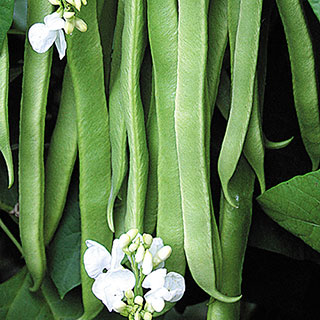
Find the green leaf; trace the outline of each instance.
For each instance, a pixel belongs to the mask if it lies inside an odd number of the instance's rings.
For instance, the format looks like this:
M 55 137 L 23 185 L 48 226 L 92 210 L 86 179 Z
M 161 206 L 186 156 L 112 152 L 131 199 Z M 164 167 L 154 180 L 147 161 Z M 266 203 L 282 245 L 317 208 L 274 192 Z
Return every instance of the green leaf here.
M 0 15 L 1 19 L 0 24 L 0 51 L 1 51 L 4 39 L 12 23 L 13 16 L 14 0 L 2 0 L 0 3 Z
M 308 260 L 320 264 L 320 254 L 314 250 L 300 239 L 296 237 L 281 227 L 264 213 L 259 210 L 256 210 L 253 216 L 252 224 L 250 229 L 249 242 L 249 246 L 273 252 L 283 255 L 296 260 Z
M 308 0 L 309 3 L 311 7 L 318 19 L 320 22 L 320 0 Z
M 81 306 L 81 298 L 74 295 L 67 296 L 65 300 L 60 300 L 56 290 L 51 281 L 46 277 L 42 286 L 42 290 L 36 293 L 32 293 L 29 289 L 32 284 L 32 281 L 26 268 L 23 268 L 14 276 L 7 281 L 0 285 L 0 293 L 1 297 L 0 304 L 0 319 L 14 320 L 21 319 L 22 315 L 24 320 L 44 319 L 48 320 L 55 319 L 75 319 L 82 313 Z
M 260 196 L 257 199 L 264 211 L 276 222 L 281 226 L 296 236 L 300 238 L 314 249 L 320 252 L 320 216 L 319 212 L 320 200 L 320 171 L 315 171 L 302 176 L 297 176 L 290 180 L 282 183 L 268 190 Z
M 59 292 L 60 297 L 63 298 L 66 294 L 68 292 L 80 284 L 80 241 L 81 237 L 80 230 L 80 215 L 78 199 L 78 190 L 76 181 L 72 181 L 71 188 L 68 196 L 66 205 L 60 225 L 52 242 L 50 245 L 48 255 L 50 275 Z

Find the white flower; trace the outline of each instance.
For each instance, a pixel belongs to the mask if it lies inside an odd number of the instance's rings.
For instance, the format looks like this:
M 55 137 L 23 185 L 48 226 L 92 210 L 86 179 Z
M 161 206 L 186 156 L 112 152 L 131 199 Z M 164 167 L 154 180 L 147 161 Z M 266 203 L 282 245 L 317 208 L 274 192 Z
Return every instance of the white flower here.
M 185 291 L 185 282 L 184 278 L 179 274 L 174 272 L 170 272 L 167 274 L 167 269 L 158 269 L 149 274 L 145 279 L 142 284 L 142 288 L 152 289 L 146 293 L 144 297 L 147 303 L 151 304 L 155 311 L 160 312 L 162 311 L 165 305 L 165 301 L 171 302 L 175 302 L 181 299 Z
M 124 257 L 124 253 L 121 248 L 119 239 L 115 239 L 113 242 L 112 253 L 110 254 L 107 249 L 97 242 L 87 239 L 86 244 L 88 248 L 84 254 L 84 265 L 87 272 L 90 277 L 95 279 L 92 289 L 94 295 L 104 303 L 110 312 L 113 310 L 117 311 L 125 294 L 125 291 L 132 289 L 135 285 L 135 275 L 129 270 L 125 269 L 121 266 L 121 262 Z
M 29 30 L 28 35 L 29 41 L 33 49 L 38 53 L 44 53 L 55 43 L 61 60 L 65 55 L 66 47 L 66 43 L 63 29 L 65 25 L 65 20 L 62 19 L 59 13 L 55 12 L 44 17 L 44 23 L 37 23 L 32 25 Z

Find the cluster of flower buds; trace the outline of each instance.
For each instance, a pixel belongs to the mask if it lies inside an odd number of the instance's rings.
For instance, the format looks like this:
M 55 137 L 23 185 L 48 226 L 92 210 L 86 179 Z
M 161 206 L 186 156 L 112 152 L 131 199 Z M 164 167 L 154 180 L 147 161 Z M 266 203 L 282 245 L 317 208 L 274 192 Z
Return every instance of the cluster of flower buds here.
M 170 256 L 172 251 L 171 246 L 165 246 L 161 238 L 154 238 L 149 234 L 139 234 L 137 229 L 132 229 L 113 241 L 111 255 L 107 249 L 97 242 L 90 240 L 86 240 L 87 249 L 84 255 L 84 262 L 85 268 L 89 276 L 95 280 L 92 290 L 96 297 L 102 301 L 107 307 L 110 312 L 114 310 L 122 315 L 127 317 L 131 320 L 151 320 L 154 312 L 161 312 L 165 306 L 165 301 L 174 302 L 180 300 L 184 293 L 185 289 L 185 282 L 183 276 L 175 272 L 169 272 L 164 268 L 165 262 Z M 130 264 L 130 270 L 121 266 L 126 254 L 128 265 Z
M 51 4 L 59 6 L 58 10 L 56 12 L 60 14 L 63 18 L 65 21 L 64 30 L 66 34 L 72 34 L 72 33 L 75 27 L 76 28 L 80 31 L 82 32 L 86 32 L 87 28 L 86 24 L 83 20 L 76 16 L 77 13 L 81 10 L 81 6 L 87 4 L 87 0 L 48 0 Z
M 52 4 L 60 7 L 53 13 L 44 17 L 44 23 L 36 23 L 31 26 L 28 33 L 29 41 L 34 51 L 38 53 L 44 53 L 55 43 L 57 50 L 58 50 L 60 59 L 62 59 L 65 55 L 67 45 L 66 42 L 64 33 L 71 34 L 75 28 L 82 32 L 87 31 L 87 25 L 81 18 L 77 17 L 77 13 L 80 11 L 82 4 L 84 5 L 88 4 L 86 0 L 47 0 Z

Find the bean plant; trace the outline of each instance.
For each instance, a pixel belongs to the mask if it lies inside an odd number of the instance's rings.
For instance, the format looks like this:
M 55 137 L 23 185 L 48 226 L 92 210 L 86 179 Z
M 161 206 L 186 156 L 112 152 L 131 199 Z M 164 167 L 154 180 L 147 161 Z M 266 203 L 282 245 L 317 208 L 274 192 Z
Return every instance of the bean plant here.
M 0 319 L 135 319 L 197 319 L 220 320 L 256 319 L 246 310 L 257 302 L 243 290 L 252 275 L 244 273 L 245 255 L 253 246 L 297 259 L 297 250 L 303 250 L 305 260 L 320 261 L 320 204 L 320 131 L 317 54 L 320 7 L 319 0 L 122 0 L 5 0 L 0 2 L 0 168 L 1 250 Z M 287 56 L 288 76 L 279 84 L 277 92 L 289 92 L 284 108 L 274 109 L 270 81 L 282 54 Z M 276 131 L 278 123 L 270 123 L 271 112 L 292 120 L 297 128 L 286 136 L 270 136 L 269 127 Z M 275 32 L 283 35 L 285 45 L 275 59 L 270 59 Z M 295 151 L 304 160 L 298 169 L 290 158 Z M 290 173 L 274 178 L 277 167 Z M 285 161 L 274 160 L 281 153 Z

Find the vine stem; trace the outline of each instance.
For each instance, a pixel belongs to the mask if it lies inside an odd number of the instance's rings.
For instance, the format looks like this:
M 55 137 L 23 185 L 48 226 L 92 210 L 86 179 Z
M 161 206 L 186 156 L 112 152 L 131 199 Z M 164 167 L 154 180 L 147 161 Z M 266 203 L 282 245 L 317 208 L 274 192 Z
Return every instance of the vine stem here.
M 1 218 L 0 219 L 0 226 L 1 228 L 14 244 L 21 254 L 23 257 L 23 251 L 21 246 L 20 243 L 19 243 L 11 232 L 3 222 Z

